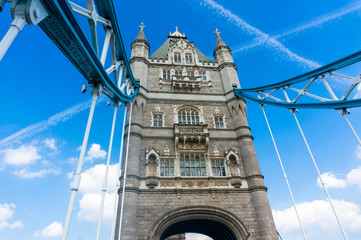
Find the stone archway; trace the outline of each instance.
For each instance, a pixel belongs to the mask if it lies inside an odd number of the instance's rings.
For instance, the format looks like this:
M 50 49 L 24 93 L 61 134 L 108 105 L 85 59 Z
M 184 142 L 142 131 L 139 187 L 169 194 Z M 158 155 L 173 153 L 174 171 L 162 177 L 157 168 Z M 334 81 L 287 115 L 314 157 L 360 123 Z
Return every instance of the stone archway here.
M 188 232 L 193 232 L 206 235 L 216 240 L 244 240 L 249 239 L 249 234 L 248 232 L 242 223 L 236 216 L 229 212 L 219 208 L 202 206 L 197 206 L 193 207 L 185 207 L 176 209 L 165 214 L 156 221 L 148 234 L 148 240 L 163 240 L 173 235 Z

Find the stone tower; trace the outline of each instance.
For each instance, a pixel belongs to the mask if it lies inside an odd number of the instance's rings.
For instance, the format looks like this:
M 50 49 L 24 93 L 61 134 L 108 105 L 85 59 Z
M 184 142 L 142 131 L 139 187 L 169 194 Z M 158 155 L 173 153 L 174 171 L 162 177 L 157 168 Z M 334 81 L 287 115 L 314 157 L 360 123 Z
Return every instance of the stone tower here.
M 233 61 L 231 50 L 220 37 L 220 32 L 216 30 L 217 40 L 213 55 L 214 62 L 197 49 L 193 42 L 188 41 L 184 33 L 180 33 L 177 28 L 153 54 L 149 56 L 150 47 L 144 34 L 144 27 L 142 23 L 139 34 L 131 45 L 132 50 L 130 62 L 134 76 L 140 83 L 141 87 L 134 103 L 132 117 L 128 165 L 121 239 L 147 239 L 162 240 L 176 235 L 177 239 L 184 239 L 181 234 L 187 232 L 202 233 L 214 239 L 237 239 L 274 240 L 278 239 L 263 180 L 253 143 L 253 139 L 247 121 L 246 100 L 235 97 L 232 86 L 239 86 L 237 68 Z

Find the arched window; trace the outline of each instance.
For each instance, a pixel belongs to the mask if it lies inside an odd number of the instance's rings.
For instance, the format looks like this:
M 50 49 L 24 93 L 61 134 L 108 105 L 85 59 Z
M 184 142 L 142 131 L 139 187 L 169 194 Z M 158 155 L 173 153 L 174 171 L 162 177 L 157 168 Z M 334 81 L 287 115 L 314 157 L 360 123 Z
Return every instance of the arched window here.
M 178 113 L 178 120 L 179 124 L 188 125 L 198 125 L 200 124 L 199 119 L 199 113 L 195 109 L 188 107 L 181 109 Z

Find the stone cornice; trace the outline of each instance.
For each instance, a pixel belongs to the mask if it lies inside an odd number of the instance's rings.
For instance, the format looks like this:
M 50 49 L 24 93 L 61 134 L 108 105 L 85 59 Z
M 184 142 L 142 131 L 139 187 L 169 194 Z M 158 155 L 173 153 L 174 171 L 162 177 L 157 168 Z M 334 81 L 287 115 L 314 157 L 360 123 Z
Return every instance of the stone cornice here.
M 144 57 L 140 57 L 136 56 L 137 57 L 132 57 L 129 61 L 130 65 L 131 64 L 135 62 L 141 62 L 145 63 L 148 67 L 152 64 Z
M 220 71 L 221 70 L 226 67 L 233 67 L 237 72 L 238 67 L 232 62 L 225 62 L 221 64 L 220 64 L 217 69 Z
M 142 39 L 135 39 L 131 44 L 131 48 L 133 48 L 136 43 L 144 43 L 148 48 L 149 51 L 150 47 L 150 46 L 148 42 L 146 41 L 148 40 Z

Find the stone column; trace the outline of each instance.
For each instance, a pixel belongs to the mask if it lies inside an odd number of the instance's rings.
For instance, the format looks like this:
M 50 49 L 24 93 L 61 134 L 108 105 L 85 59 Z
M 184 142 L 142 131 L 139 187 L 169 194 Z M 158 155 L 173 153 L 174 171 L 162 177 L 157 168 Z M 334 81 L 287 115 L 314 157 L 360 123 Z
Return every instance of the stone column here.
M 247 122 L 246 107 L 244 100 L 240 100 L 235 98 L 233 100 L 229 101 L 228 106 L 231 111 L 233 122 L 235 127 L 243 166 L 254 208 L 259 228 L 258 234 L 260 235 L 260 240 L 278 240 L 277 233 L 267 195 L 267 189 L 264 184 L 263 179 L 253 142 L 253 137 L 250 132 L 250 129 Z

